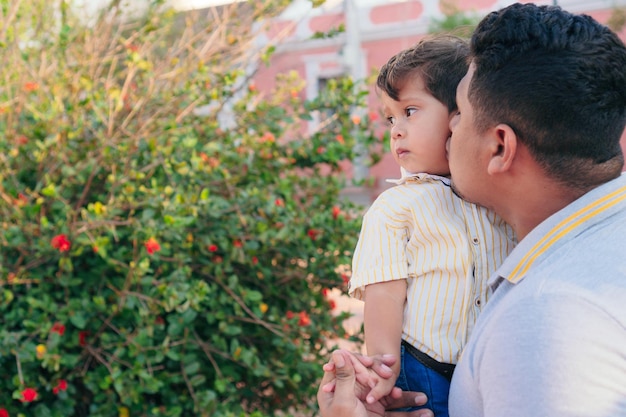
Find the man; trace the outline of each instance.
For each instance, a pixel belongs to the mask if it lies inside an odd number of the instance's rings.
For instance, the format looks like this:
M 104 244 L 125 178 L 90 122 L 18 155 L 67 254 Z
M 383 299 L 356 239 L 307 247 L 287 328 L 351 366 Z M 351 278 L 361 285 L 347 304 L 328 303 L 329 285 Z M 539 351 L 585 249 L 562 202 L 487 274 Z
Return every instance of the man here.
M 626 48 L 615 34 L 589 17 L 573 15 L 555 7 L 516 4 L 484 17 L 471 38 L 471 67 L 457 90 L 459 115 L 452 120 L 449 156 L 453 183 L 460 196 L 495 210 L 515 229 L 520 242 L 491 280 L 493 295 L 478 320 L 453 377 L 450 398 L 450 416 L 626 416 L 626 176 L 620 174 L 624 164 L 619 142 L 626 120 Z M 336 395 L 321 388 L 318 398 L 323 417 L 357 415 L 355 390 L 344 389 L 354 372 L 351 362 L 337 369 Z M 326 367 L 325 384 L 333 375 L 332 367 Z M 376 401 L 368 408 L 381 407 Z M 337 415 L 336 410 L 351 410 Z

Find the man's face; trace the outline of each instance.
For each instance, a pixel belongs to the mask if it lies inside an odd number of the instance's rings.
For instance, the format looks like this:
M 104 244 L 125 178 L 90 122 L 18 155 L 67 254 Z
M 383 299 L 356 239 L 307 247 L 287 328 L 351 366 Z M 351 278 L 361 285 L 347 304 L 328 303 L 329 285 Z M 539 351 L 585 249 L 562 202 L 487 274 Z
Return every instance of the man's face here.
M 451 136 L 448 142 L 448 154 L 453 190 L 461 197 L 471 202 L 487 205 L 485 192 L 488 187 L 484 173 L 486 173 L 487 168 L 483 143 L 481 136 L 475 128 L 473 110 L 468 99 L 468 90 L 474 71 L 474 66 L 470 65 L 468 72 L 458 85 L 456 99 L 459 112 L 452 118 L 450 124 Z

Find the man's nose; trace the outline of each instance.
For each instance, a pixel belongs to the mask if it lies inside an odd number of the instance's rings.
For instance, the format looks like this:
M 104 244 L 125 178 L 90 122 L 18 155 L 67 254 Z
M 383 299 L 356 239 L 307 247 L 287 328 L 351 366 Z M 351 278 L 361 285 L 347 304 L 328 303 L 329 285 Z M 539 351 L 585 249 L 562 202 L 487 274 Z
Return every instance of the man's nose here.
M 456 126 L 458 123 L 459 118 L 459 114 L 457 113 L 450 119 L 449 126 L 450 131 L 453 131 Z

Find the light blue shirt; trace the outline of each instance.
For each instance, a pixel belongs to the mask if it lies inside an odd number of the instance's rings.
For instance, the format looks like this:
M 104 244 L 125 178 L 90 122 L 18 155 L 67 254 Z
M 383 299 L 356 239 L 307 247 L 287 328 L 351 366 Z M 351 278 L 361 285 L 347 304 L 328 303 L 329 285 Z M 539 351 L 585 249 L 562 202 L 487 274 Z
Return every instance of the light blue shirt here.
M 496 289 L 478 320 L 453 377 L 449 405 L 451 417 L 583 416 L 606 417 L 626 416 L 626 174 L 595 189 L 545 220 L 523 239 L 497 271 L 491 281 Z

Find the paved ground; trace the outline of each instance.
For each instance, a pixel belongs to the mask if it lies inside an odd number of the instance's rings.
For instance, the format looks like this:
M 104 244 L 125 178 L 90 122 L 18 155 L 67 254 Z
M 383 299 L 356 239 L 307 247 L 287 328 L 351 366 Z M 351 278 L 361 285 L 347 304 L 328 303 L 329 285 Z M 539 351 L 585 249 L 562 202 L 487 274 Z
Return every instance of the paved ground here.
M 345 311 L 352 313 L 352 317 L 344 321 L 344 325 L 349 334 L 356 334 L 361 332 L 361 328 L 363 321 L 363 302 L 355 299 L 344 294 L 338 289 L 333 289 L 328 297 L 336 302 L 336 309 L 337 313 Z M 353 350 L 356 348 L 353 343 L 343 340 L 339 340 L 338 343 L 341 348 Z

